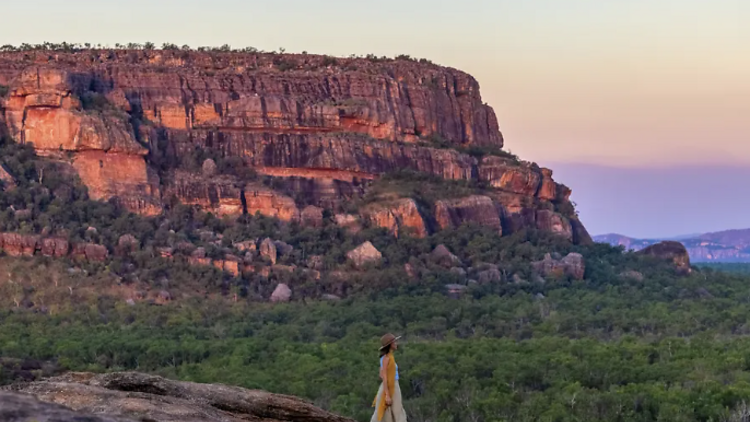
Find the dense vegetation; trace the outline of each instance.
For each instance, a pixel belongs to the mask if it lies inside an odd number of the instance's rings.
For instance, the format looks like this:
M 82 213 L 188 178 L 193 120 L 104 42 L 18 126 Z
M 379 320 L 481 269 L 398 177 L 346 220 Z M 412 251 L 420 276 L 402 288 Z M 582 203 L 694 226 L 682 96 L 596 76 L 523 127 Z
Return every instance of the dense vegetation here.
M 718 271 L 722 271 L 727 272 L 743 274 L 750 274 L 750 263 L 700 263 L 696 265 L 701 267 Z
M 369 404 L 377 386 L 376 339 L 386 330 L 406 335 L 399 359 L 407 408 L 412 420 L 622 421 L 726 421 L 750 393 L 750 359 L 748 335 L 750 288 L 746 278 L 719 272 L 698 273 L 688 278 L 676 278 L 668 267 L 635 266 L 616 249 L 596 247 L 587 255 L 592 264 L 586 283 L 550 283 L 530 289 L 518 288 L 497 291 L 479 286 L 464 298 L 455 300 L 435 291 L 405 293 L 394 290 L 355 296 L 337 303 L 313 302 L 270 306 L 239 303 L 229 307 L 207 302 L 184 302 L 166 307 L 128 306 L 104 300 L 78 304 L 55 316 L 5 311 L 0 318 L 0 355 L 56 362 L 67 369 L 96 371 L 126 369 L 157 372 L 171 377 L 204 382 L 223 382 L 308 397 L 320 405 L 361 420 L 369 419 Z M 643 271 L 648 277 L 642 282 L 607 276 L 610 268 L 624 265 Z
M 0 258 L 0 384 L 54 374 L 63 369 L 95 371 L 135 369 L 187 380 L 228 383 L 306 397 L 331 410 L 366 421 L 377 386 L 377 340 L 386 330 L 406 336 L 398 356 L 407 411 L 413 421 L 741 421 L 750 388 L 750 280 L 747 276 L 708 268 L 680 278 L 670 265 L 605 245 L 575 246 L 553 236 L 526 230 L 504 237 L 471 225 L 439 233 L 426 239 L 394 238 L 379 230 L 367 228 L 354 236 L 330 224 L 312 229 L 247 215 L 233 222 L 175 204 L 162 217 L 151 219 L 130 215 L 113 203 L 90 202 L 84 189 L 60 167 L 36 158 L 30 149 L 5 141 L 0 145 L 0 163 L 15 179 L 17 188 L 0 191 L 0 231 L 56 234 L 103 244 L 113 253 L 122 234 L 133 234 L 142 242 L 138 252 L 115 256 L 103 264 L 82 265 L 64 260 Z M 229 277 L 212 268 L 201 269 L 157 257 L 153 248 L 191 242 L 219 258 L 234 241 L 269 236 L 292 245 L 295 250 L 280 262 L 301 264 L 311 255 L 321 255 L 326 269 L 339 271 L 344 277 L 312 280 L 300 271 L 286 275 Z M 548 253 L 582 252 L 586 260 L 585 280 L 535 278 L 528 264 Z M 468 267 L 480 269 L 493 263 L 503 275 L 500 283 L 468 283 L 467 276 L 432 263 L 427 255 L 439 244 L 447 245 Z M 145 284 L 186 297 L 164 306 L 125 303 L 116 291 Z M 361 272 L 346 264 L 345 253 L 368 239 L 384 254 L 384 261 Z M 440 188 L 466 192 L 477 187 L 465 185 L 436 185 L 429 179 L 410 184 L 396 175 L 382 180 L 430 201 Z M 279 281 L 289 282 L 295 293 L 293 303 L 272 305 L 264 301 Z M 448 295 L 444 285 L 454 283 L 468 286 L 458 299 Z M 238 171 L 233 163 L 217 162 L 217 172 Z M 324 293 L 340 294 L 343 300 L 325 301 Z M 187 157 L 195 167 L 207 157 Z M 403 265 L 409 264 L 417 277 L 408 277 Z M 204 296 L 189 293 L 200 290 L 211 293 Z M 230 300 L 234 291 L 242 300 Z M 86 289 L 94 295 L 77 294 Z
M 58 43 L 46 42 L 39 44 L 24 43 L 18 46 L 9 44 L 0 46 L 0 52 L 47 51 L 51 52 L 56 51 L 73 53 L 88 50 L 140 50 L 151 51 L 157 49 L 157 44 L 148 41 L 143 43 L 116 43 L 114 46 L 88 43 L 74 43 L 62 42 Z M 220 46 L 202 46 L 195 48 L 188 45 L 179 45 L 167 42 L 161 45 L 161 50 L 190 52 L 190 51 L 222 53 L 267 54 L 286 54 L 286 49 L 282 47 L 269 52 L 250 47 L 234 48 L 228 44 Z M 371 62 L 402 61 L 411 61 L 426 64 L 433 64 L 430 60 L 423 58 L 416 58 L 406 54 L 400 54 L 392 58 L 370 54 L 364 56 L 352 54 L 349 59 L 365 59 Z M 337 58 L 330 56 L 324 56 L 324 66 L 338 65 Z M 306 50 L 300 54 L 308 54 Z

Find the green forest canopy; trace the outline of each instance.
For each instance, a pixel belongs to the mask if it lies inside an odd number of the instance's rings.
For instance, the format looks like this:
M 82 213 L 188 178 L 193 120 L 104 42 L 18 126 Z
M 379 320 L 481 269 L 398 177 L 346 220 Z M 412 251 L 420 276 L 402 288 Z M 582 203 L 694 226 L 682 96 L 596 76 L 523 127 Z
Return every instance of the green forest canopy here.
M 4 301 L 0 316 L 0 382 L 5 383 L 52 374 L 64 370 L 90 371 L 139 370 L 185 380 L 226 383 L 307 397 L 321 406 L 362 421 L 368 421 L 377 385 L 377 339 L 388 330 L 405 336 L 397 359 L 410 421 L 739 421 L 750 392 L 750 276 L 702 267 L 686 277 L 678 276 L 670 265 L 604 245 L 574 246 L 553 236 L 526 230 L 504 238 L 472 225 L 442 232 L 427 239 L 394 238 L 374 228 L 353 236 L 329 226 L 313 230 L 248 216 L 235 224 L 182 207 L 171 209 L 163 219 L 146 219 L 123 212 L 114 204 L 89 202 L 85 189 L 50 175 L 40 180 L 32 150 L 4 143 L 1 157 L 4 166 L 17 178 L 18 189 L 0 193 L 2 230 L 35 233 L 47 227 L 66 230 L 72 239 L 96 241 L 112 249 L 121 233 L 134 233 L 145 243 L 142 253 L 87 267 L 88 277 L 106 288 L 116 276 L 136 276 L 153 283 L 165 278 L 177 289 L 191 283 L 205 283 L 226 291 L 232 283 L 244 288 L 246 300 L 234 303 L 226 299 L 184 299 L 163 307 L 141 303 L 131 306 L 106 294 L 80 301 L 60 298 L 55 312 L 43 312 L 39 306 L 26 310 Z M 297 251 L 321 254 L 332 269 L 344 264 L 343 253 L 366 238 L 385 254 L 384 262 L 352 277 L 347 297 L 337 302 L 321 300 L 327 281 L 316 282 L 293 275 L 289 281 L 304 299 L 277 305 L 262 302 L 277 281 L 254 278 L 232 279 L 213 270 L 199 271 L 148 256 L 148 247 L 186 239 L 201 244 L 194 231 L 208 227 L 229 239 L 272 235 L 293 245 Z M 447 296 L 444 285 L 463 281 L 459 275 L 419 260 L 437 244 L 445 244 L 467 264 L 494 263 L 503 271 L 521 275 L 528 282 L 473 285 L 458 299 Z M 0 265 L 33 296 L 55 284 L 49 278 L 68 266 L 42 258 L 14 259 L 4 257 Z M 564 277 L 533 281 L 528 264 L 546 254 L 575 252 L 585 255 L 586 279 L 580 282 Z M 421 268 L 423 276 L 410 282 L 402 268 L 406 262 Z M 32 216 L 19 218 L 11 208 L 32 210 Z M 90 225 L 100 228 L 94 236 L 86 228 Z M 644 278 L 623 276 L 636 271 Z

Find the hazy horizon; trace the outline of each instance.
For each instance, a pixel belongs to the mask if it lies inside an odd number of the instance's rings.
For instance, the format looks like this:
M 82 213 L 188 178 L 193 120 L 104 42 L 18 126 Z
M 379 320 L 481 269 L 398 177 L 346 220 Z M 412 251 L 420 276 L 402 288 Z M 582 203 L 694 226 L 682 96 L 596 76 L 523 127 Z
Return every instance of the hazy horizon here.
M 750 4 L 747 0 L 633 0 L 626 2 L 532 0 L 525 2 L 505 0 L 468 0 L 462 3 L 419 0 L 381 0 L 378 6 L 334 0 L 315 2 L 292 0 L 285 2 L 215 0 L 210 3 L 169 0 L 158 1 L 31 0 L 3 5 L 7 17 L 32 15 L 34 19 L 10 19 L 0 27 L 0 43 L 85 42 L 108 44 L 151 41 L 160 44 L 253 46 L 260 49 L 329 54 L 341 56 L 374 54 L 391 56 L 407 54 L 466 71 L 478 79 L 484 100 L 495 109 L 508 149 L 527 160 L 540 162 L 555 169 L 559 180 L 571 186 L 585 222 L 592 233 L 615 232 L 636 236 L 663 236 L 750 226 L 743 209 L 720 210 L 709 204 L 693 204 L 719 213 L 721 224 L 692 220 L 664 222 L 662 210 L 671 204 L 688 204 L 690 192 L 683 189 L 660 189 L 661 200 L 647 188 L 648 180 L 637 176 L 637 190 L 609 174 L 631 177 L 642 169 L 654 169 L 650 176 L 670 178 L 684 168 L 750 167 L 750 131 L 746 122 L 750 113 Z M 618 186 L 620 196 L 609 201 L 642 202 L 644 220 L 633 220 L 633 214 L 623 214 L 624 221 L 613 221 L 610 207 L 602 203 L 602 193 L 612 189 L 607 183 Z M 712 201 L 732 203 L 743 188 L 709 176 L 714 184 L 707 188 Z M 582 166 L 578 172 L 567 170 L 571 166 Z
M 743 182 L 750 179 L 750 167 L 736 166 L 691 165 L 654 168 L 635 168 L 576 163 L 546 162 L 542 164 L 553 169 L 556 180 L 569 186 L 573 191 L 571 198 L 576 204 L 582 221 L 592 235 L 598 235 L 614 233 L 642 239 L 657 238 L 668 238 L 690 234 L 750 228 L 750 186 Z

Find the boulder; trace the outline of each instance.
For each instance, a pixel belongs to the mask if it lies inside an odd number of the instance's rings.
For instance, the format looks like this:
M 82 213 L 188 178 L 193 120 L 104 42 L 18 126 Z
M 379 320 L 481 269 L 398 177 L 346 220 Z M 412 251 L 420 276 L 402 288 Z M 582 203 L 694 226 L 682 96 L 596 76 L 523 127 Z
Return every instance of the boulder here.
M 16 257 L 25 256 L 33 256 L 39 246 L 40 236 L 34 235 L 25 235 L 14 233 L 2 233 L 0 236 L 0 245 L 5 252 L 10 256 Z
M 217 166 L 214 160 L 209 158 L 205 160 L 204 161 L 201 169 L 203 176 L 208 177 L 210 177 L 215 176 L 218 170 Z
M 28 422 L 34 416 L 41 422 L 129 422 L 140 421 L 163 422 L 203 422 L 207 421 L 228 422 L 258 421 L 271 422 L 355 422 L 320 409 L 304 400 L 289 396 L 225 385 L 216 385 L 174 381 L 157 376 L 131 372 L 122 372 L 97 375 L 85 373 L 70 373 L 43 381 L 21 385 L 18 392 L 29 394 L 20 405 L 8 405 L 8 393 L 0 393 L 0 414 L 35 410 L 25 419 L 9 419 L 16 416 L 0 417 L 1 421 Z M 68 418 L 61 406 L 67 406 L 76 412 L 96 415 L 89 418 L 81 416 Z M 43 419 L 45 412 L 61 412 L 58 420 L 51 417 Z M 42 402 L 58 404 L 48 406 L 38 405 L 31 395 L 35 396 Z
M 13 177 L 1 163 L 0 166 L 0 190 L 11 190 L 16 187 L 16 182 Z
M 226 254 L 224 259 L 222 263 L 222 270 L 231 274 L 235 277 L 240 276 L 240 264 L 243 260 L 241 258 L 235 255 L 230 254 Z
M 91 243 L 79 243 L 73 245 L 73 257 L 77 259 L 84 259 L 90 262 L 105 262 L 108 256 L 108 251 L 106 247 L 102 245 Z
M 205 248 L 199 247 L 194 250 L 190 255 L 187 262 L 191 265 L 201 265 L 206 266 L 211 265 L 212 259 L 208 257 Z
M 559 261 L 563 264 L 566 273 L 576 280 L 583 280 L 585 273 L 585 266 L 584 259 L 582 255 L 578 253 L 570 253 Z
M 685 275 L 691 273 L 691 266 L 688 251 L 682 243 L 674 241 L 665 241 L 650 246 L 640 251 L 636 252 L 636 254 L 655 257 L 661 259 L 671 261 L 678 273 Z
M 301 211 L 300 215 L 301 223 L 306 226 L 313 227 L 322 227 L 323 223 L 323 208 L 318 207 L 310 205 L 306 207 Z
M 456 255 L 452 254 L 446 246 L 441 244 L 436 247 L 430 255 L 430 258 L 433 262 L 446 268 L 449 268 L 462 265 L 461 261 Z
M 503 281 L 502 273 L 498 269 L 492 268 L 478 273 L 478 282 L 482 284 L 499 283 Z
M 311 269 L 320 271 L 325 269 L 325 265 L 323 256 L 319 255 L 313 255 L 309 256 L 306 262 L 306 266 Z
M 338 226 L 343 228 L 350 233 L 355 233 L 360 232 L 362 228 L 359 219 L 356 215 L 348 214 L 336 214 L 334 217 L 334 221 Z
M 381 252 L 377 250 L 371 242 L 367 241 L 362 244 L 347 254 L 347 258 L 352 262 L 358 267 L 360 267 L 368 263 L 379 261 L 382 257 Z
M 137 251 L 140 247 L 140 242 L 132 234 L 126 234 L 119 237 L 118 242 L 118 253 L 123 254 L 129 254 Z
M 583 280 L 585 272 L 585 264 L 583 256 L 577 253 L 571 253 L 560 260 L 554 259 L 550 254 L 546 254 L 543 260 L 532 263 L 532 266 L 537 273 L 543 277 L 551 277 L 549 276 L 560 277 L 567 276 L 577 280 Z
M 233 243 L 233 247 L 237 249 L 238 251 L 243 252 L 253 252 L 257 250 L 256 240 L 248 240 L 244 241 L 238 242 Z
M 274 244 L 276 248 L 278 256 L 284 256 L 288 255 L 292 253 L 294 249 L 293 246 L 290 245 L 282 241 L 274 241 Z
M 67 256 L 70 250 L 70 246 L 69 242 L 65 239 L 61 238 L 45 238 L 41 240 L 41 252 L 44 256 L 56 258 L 61 258 Z
M 285 284 L 282 283 L 277 285 L 270 298 L 271 302 L 288 302 L 291 300 L 292 292 L 290 288 Z
M 277 260 L 277 248 L 273 240 L 266 238 L 261 242 L 259 250 L 260 250 L 260 256 L 272 264 L 276 264 Z

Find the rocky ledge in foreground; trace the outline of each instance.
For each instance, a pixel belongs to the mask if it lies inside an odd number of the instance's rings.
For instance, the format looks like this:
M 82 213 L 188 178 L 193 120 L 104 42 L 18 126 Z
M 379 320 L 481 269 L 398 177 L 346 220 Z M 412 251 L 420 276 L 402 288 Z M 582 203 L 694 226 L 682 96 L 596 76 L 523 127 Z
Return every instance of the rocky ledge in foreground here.
M 259 421 L 354 422 L 349 419 L 326 412 L 299 398 L 223 385 L 172 381 L 161 377 L 132 372 L 97 375 L 86 373 L 69 373 L 63 376 L 19 386 L 15 389 L 18 393 L 0 393 L 0 420 L 8 422 L 39 421 L 71 422 L 75 421 L 112 422 L 149 421 L 154 422 L 185 422 L 214 421 L 218 422 Z

